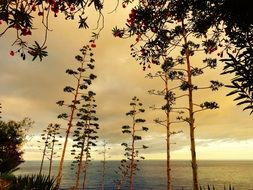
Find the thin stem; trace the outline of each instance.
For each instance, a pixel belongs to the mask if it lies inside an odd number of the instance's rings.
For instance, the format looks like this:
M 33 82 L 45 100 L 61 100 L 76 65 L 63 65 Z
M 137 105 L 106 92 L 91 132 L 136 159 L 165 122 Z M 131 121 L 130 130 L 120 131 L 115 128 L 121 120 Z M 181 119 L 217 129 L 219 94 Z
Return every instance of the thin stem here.
M 134 165 L 135 149 L 135 125 L 136 127 L 135 116 L 137 114 L 134 114 L 132 120 L 133 120 L 132 131 L 132 143 L 131 147 L 132 147 L 131 151 L 131 155 L 130 170 L 130 177 L 129 175 L 130 183 L 130 190 L 133 190 L 133 179 Z M 134 107 L 134 113 L 136 110 L 134 105 Z
M 189 121 L 190 133 L 191 151 L 192 163 L 193 189 L 195 190 L 199 190 L 198 180 L 197 165 L 196 155 L 195 144 L 195 136 L 194 132 L 195 128 L 194 123 L 193 101 L 193 96 L 192 79 L 191 72 L 190 54 L 189 49 L 187 45 L 188 44 L 188 40 L 187 38 L 190 34 L 190 32 L 187 32 L 185 27 L 184 20 L 182 20 L 182 24 L 184 45 L 186 46 L 186 60 L 187 66 L 188 80 L 187 81 L 189 86 L 188 90 L 189 96 L 188 100 L 189 106 Z
M 76 110 L 75 106 L 73 107 L 71 107 L 70 117 L 69 118 L 68 127 L 66 131 L 66 134 L 63 149 L 61 158 L 60 163 L 56 180 L 56 189 L 59 189 L 60 183 L 61 183 L 62 175 L 63 166 L 66 150 L 68 142 L 68 140 L 71 130 L 73 126 L 74 115 Z M 79 88 L 81 81 L 81 77 L 82 79 L 81 72 L 79 75 L 79 79 L 78 79 L 75 91 L 74 98 L 74 105 L 75 105 L 78 98 Z M 83 68 L 83 63 L 81 63 L 81 67 Z
M 170 157 L 170 134 L 171 136 L 170 131 L 170 111 L 168 108 L 166 111 L 166 123 L 167 121 L 166 125 L 167 133 L 166 132 L 167 140 L 166 138 L 167 144 L 167 190 L 172 190 L 171 178 L 171 174 Z M 168 78 L 166 74 L 165 77 L 165 86 L 166 94 L 169 93 L 168 82 Z M 166 104 L 170 104 L 169 100 L 167 98 L 166 102 L 167 100 Z
M 52 144 L 50 156 L 50 160 L 48 161 L 50 161 L 49 170 L 49 175 L 48 173 L 49 179 L 51 177 L 52 167 L 53 156 L 54 152 L 55 139 L 56 135 L 55 137 L 56 134 L 54 133 L 53 135 Z

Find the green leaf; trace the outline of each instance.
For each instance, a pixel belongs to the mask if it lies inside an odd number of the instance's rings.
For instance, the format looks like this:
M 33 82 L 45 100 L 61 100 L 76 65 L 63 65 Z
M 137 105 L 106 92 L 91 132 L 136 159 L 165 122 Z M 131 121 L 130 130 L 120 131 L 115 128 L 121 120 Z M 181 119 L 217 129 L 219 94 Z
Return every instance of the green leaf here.
M 248 105 L 250 106 L 246 106 L 243 110 L 252 109 L 253 111 L 253 105 Z
M 79 29 L 84 28 L 85 29 L 89 28 L 88 24 L 87 23 L 87 18 L 89 17 L 83 18 L 79 15 Z
M 238 90 L 233 90 L 235 91 L 232 91 L 225 96 L 230 96 L 239 92 Z
M 33 61 L 34 61 L 38 56 L 41 62 L 43 58 L 44 57 L 48 56 L 48 52 L 44 50 L 48 47 L 45 46 L 44 48 L 42 45 L 42 47 L 37 43 L 39 42 L 35 41 L 35 45 L 32 46 L 34 47 L 27 47 L 29 48 L 28 53 L 33 56 L 32 62 Z

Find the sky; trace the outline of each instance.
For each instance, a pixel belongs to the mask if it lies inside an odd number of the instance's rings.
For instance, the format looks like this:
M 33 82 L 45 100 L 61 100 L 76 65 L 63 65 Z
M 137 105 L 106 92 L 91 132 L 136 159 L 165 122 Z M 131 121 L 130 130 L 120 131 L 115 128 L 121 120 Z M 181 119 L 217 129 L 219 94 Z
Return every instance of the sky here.
M 35 123 L 29 134 L 29 140 L 24 146 L 24 160 L 38 160 L 42 157 L 37 142 L 40 138 L 41 131 L 46 128 L 49 123 L 61 123 L 62 127 L 66 127 L 66 123 L 56 118 L 63 111 L 55 103 L 56 101 L 70 98 L 65 95 L 62 89 L 67 85 L 72 84 L 72 79 L 64 73 L 67 68 L 75 68 L 76 62 L 74 58 L 80 48 L 88 42 L 97 17 L 97 13 L 92 13 L 90 17 L 90 29 L 86 30 L 77 29 L 77 21 L 66 21 L 61 17 L 51 19 L 50 26 L 52 30 L 49 34 L 47 43 L 49 55 L 41 62 L 37 60 L 32 62 L 30 58 L 23 62 L 19 56 L 10 57 L 9 52 L 14 49 L 11 45 L 15 37 L 14 33 L 10 32 L 0 38 L 0 101 L 2 105 L 2 120 L 21 120 L 25 117 L 31 118 Z M 99 38 L 96 42 L 97 46 L 94 50 L 96 65 L 95 73 L 98 77 L 92 88 L 97 94 L 98 114 L 100 127 L 99 134 L 100 139 L 98 144 L 101 145 L 104 139 L 108 144 L 110 159 L 121 159 L 123 154 L 120 144 L 128 139 L 121 132 L 121 125 L 130 124 L 131 120 L 124 115 L 130 109 L 129 102 L 133 96 L 138 96 L 145 106 L 146 111 L 143 117 L 147 120 L 146 125 L 150 130 L 143 137 L 143 143 L 150 147 L 142 152 L 146 159 L 166 159 L 165 128 L 154 123 L 155 118 L 162 117 L 164 113 L 148 109 L 153 105 L 161 105 L 162 99 L 150 95 L 146 92 L 151 89 L 163 89 L 161 81 L 148 79 L 144 76 L 158 68 L 153 68 L 147 71 L 142 71 L 142 67 L 130 55 L 130 46 L 134 39 L 122 39 L 114 38 L 111 31 L 114 26 L 123 26 L 130 9 L 119 9 L 114 13 L 108 14 L 116 4 L 112 4 L 105 9 L 105 26 Z M 213 93 L 209 91 L 199 91 L 194 96 L 195 100 L 199 102 L 215 99 L 220 104 L 220 109 L 199 113 L 196 117 L 196 144 L 197 158 L 209 160 L 226 159 L 233 159 L 248 160 L 253 158 L 253 120 L 251 115 L 233 102 L 233 97 L 227 97 L 228 89 L 223 87 L 220 91 Z M 172 159 L 190 160 L 189 127 L 185 124 L 172 125 L 173 131 L 184 131 L 172 137 Z M 219 80 L 228 83 L 231 76 L 220 76 L 219 74 L 222 70 L 222 62 L 218 68 L 206 73 L 206 77 L 196 79 L 199 83 L 204 85 L 210 78 Z M 43 41 L 43 31 L 39 29 L 33 31 L 33 36 L 30 40 Z M 102 159 L 95 151 L 91 156 L 95 159 Z M 197 63 L 201 62 L 201 57 L 197 57 L 192 61 Z M 184 99 L 179 102 L 185 105 L 188 100 Z M 71 155 L 67 155 L 66 159 L 72 159 Z M 95 149 L 99 150 L 100 146 Z

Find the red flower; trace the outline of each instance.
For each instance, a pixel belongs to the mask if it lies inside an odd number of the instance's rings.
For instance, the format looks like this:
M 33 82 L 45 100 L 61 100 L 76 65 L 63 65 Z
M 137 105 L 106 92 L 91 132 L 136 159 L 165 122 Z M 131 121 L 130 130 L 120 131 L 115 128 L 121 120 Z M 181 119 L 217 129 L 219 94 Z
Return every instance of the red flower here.
M 27 35 L 31 35 L 32 34 L 31 30 L 28 30 L 27 33 Z
M 51 7 L 51 9 L 55 14 L 59 13 L 59 10 L 57 6 L 53 7 Z
M 15 55 L 14 51 L 10 51 L 10 55 L 13 56 Z
M 96 44 L 94 43 L 92 43 L 91 46 L 92 48 L 96 48 Z
M 21 32 L 22 30 L 21 35 L 25 36 L 30 35 L 32 34 L 30 29 L 25 28 L 21 30 Z
M 36 6 L 34 6 L 36 5 L 32 6 L 32 11 L 36 11 Z
M 56 4 L 55 0 L 49 0 L 49 4 L 51 5 L 55 5 Z
M 13 28 L 17 29 L 18 31 L 20 28 L 20 26 L 18 24 L 14 24 Z

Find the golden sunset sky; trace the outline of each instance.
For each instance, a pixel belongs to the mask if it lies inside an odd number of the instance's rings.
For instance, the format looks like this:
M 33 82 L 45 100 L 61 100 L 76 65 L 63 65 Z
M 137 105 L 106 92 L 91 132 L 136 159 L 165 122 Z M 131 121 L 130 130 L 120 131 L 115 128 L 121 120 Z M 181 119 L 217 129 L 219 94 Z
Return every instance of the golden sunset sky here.
M 61 123 L 63 128 L 67 124 L 57 119 L 57 115 L 64 111 L 55 104 L 56 101 L 68 98 L 62 89 L 72 83 L 72 79 L 64 71 L 69 68 L 75 68 L 76 64 L 74 57 L 80 48 L 88 42 L 98 14 L 90 11 L 89 19 L 90 29 L 86 30 L 78 30 L 77 21 L 66 21 L 61 17 L 51 19 L 50 27 L 53 31 L 49 33 L 48 42 L 48 49 L 49 55 L 41 62 L 37 60 L 32 62 L 30 58 L 23 62 L 18 55 L 13 57 L 9 55 L 10 50 L 15 49 L 11 45 L 15 39 L 15 34 L 11 32 L 0 38 L 0 101 L 2 105 L 2 120 L 20 120 L 27 116 L 35 121 L 34 127 L 29 133 L 29 140 L 25 147 L 25 160 L 33 160 L 40 159 L 41 155 L 36 142 L 39 138 L 41 131 L 50 123 Z M 150 128 L 149 132 L 143 135 L 143 143 L 151 148 L 144 151 L 147 159 L 166 159 L 165 138 L 165 128 L 154 123 L 155 118 L 162 117 L 163 113 L 148 109 L 152 104 L 161 105 L 162 98 L 151 96 L 146 92 L 151 89 L 163 89 L 161 81 L 148 79 L 144 76 L 158 68 L 153 68 L 144 72 L 139 64 L 130 55 L 130 46 L 134 39 L 120 39 L 113 37 L 111 30 L 115 26 L 124 26 L 129 10 L 120 8 L 114 13 L 108 14 L 116 4 L 116 2 L 104 8 L 105 27 L 96 43 L 97 47 L 94 50 L 96 65 L 95 73 L 98 77 L 92 88 L 97 93 L 98 114 L 100 127 L 99 134 L 99 145 L 104 139 L 110 148 L 110 159 L 122 159 L 122 149 L 120 145 L 127 138 L 121 134 L 121 126 L 127 124 L 132 121 L 124 115 L 130 109 L 129 102 L 133 96 L 138 96 L 145 106 L 147 112 L 142 116 L 147 120 L 146 125 Z M 196 121 L 196 147 L 198 159 L 253 159 L 253 120 L 251 115 L 233 102 L 233 97 L 226 97 L 230 89 L 223 88 L 214 94 L 207 90 L 197 92 L 194 96 L 196 102 L 202 102 L 206 100 L 215 100 L 220 104 L 220 109 L 197 114 Z M 172 137 L 172 159 L 190 159 L 189 130 L 187 124 L 175 124 L 172 129 L 176 131 L 183 130 L 183 132 Z M 228 84 L 230 76 L 219 76 L 223 66 L 221 62 L 219 68 L 206 73 L 206 77 L 201 77 L 194 79 L 199 83 L 204 85 L 210 80 L 219 80 Z M 40 43 L 43 39 L 43 30 L 33 30 L 33 37 L 26 37 L 31 41 L 38 40 Z M 193 61 L 197 63 L 201 62 L 201 57 L 197 56 Z M 101 156 L 94 153 L 92 157 L 100 160 Z M 187 104 L 187 99 L 183 99 L 179 102 Z M 71 155 L 66 158 L 71 160 Z M 36 21 L 39 28 L 39 21 Z

